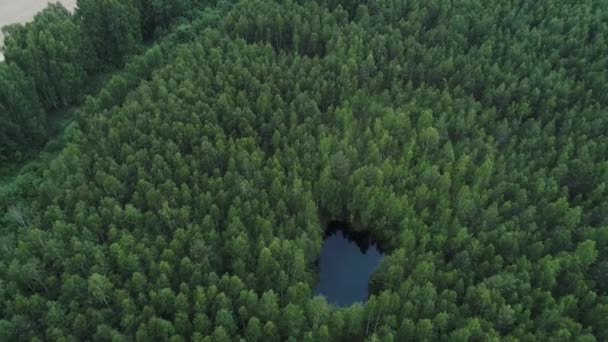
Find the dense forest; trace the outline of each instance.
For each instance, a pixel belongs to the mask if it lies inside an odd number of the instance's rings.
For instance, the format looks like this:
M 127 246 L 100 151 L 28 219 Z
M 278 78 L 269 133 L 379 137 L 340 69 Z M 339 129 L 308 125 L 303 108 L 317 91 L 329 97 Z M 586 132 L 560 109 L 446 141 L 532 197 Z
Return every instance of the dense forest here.
M 0 179 L 0 341 L 455 341 L 608 341 L 608 3 L 604 1 L 311 0 L 307 1 L 79 0 L 74 14 L 55 3 L 39 13 L 31 23 L 5 27 L 5 62 L 0 64 L 0 163 L 5 171 Z M 355 230 L 370 232 L 387 253 L 370 281 L 369 300 L 341 308 L 312 293 L 318 277 L 316 264 L 328 220 L 347 221 Z M 58 116 L 66 122 L 59 131 L 49 129 Z

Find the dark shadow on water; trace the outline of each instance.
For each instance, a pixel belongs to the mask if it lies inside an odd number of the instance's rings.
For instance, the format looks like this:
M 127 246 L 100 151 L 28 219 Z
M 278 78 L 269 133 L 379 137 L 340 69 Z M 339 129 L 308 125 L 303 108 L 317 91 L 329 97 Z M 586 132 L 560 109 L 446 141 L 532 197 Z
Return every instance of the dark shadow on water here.
M 371 247 L 375 248 L 382 254 L 384 254 L 384 251 L 378 243 L 372 236 L 373 235 L 366 231 L 357 231 L 353 230 L 351 226 L 347 223 L 343 221 L 329 221 L 327 229 L 325 233 L 324 239 L 327 239 L 331 236 L 339 232 L 342 232 L 342 234 L 348 241 L 353 242 L 357 245 L 363 254 Z
M 320 274 L 319 282 L 314 290 L 315 294 L 325 296 L 328 302 L 340 306 L 347 306 L 355 302 L 364 302 L 368 296 L 369 279 L 382 258 L 382 254 L 377 244 L 369 233 L 363 232 L 355 232 L 347 223 L 339 221 L 332 221 L 328 225 L 324 242 L 318 262 Z

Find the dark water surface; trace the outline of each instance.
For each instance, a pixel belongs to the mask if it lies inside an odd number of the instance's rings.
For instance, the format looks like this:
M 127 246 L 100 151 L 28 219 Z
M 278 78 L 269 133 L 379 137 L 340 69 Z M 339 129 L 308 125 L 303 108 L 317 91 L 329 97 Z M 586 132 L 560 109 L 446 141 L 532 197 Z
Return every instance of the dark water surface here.
M 383 257 L 377 246 L 368 234 L 354 233 L 346 223 L 332 221 L 328 227 L 328 232 L 322 248 L 319 261 L 320 273 L 320 280 L 314 290 L 315 295 L 324 295 L 328 302 L 340 306 L 347 306 L 355 302 L 363 302 L 367 299 L 370 276 Z

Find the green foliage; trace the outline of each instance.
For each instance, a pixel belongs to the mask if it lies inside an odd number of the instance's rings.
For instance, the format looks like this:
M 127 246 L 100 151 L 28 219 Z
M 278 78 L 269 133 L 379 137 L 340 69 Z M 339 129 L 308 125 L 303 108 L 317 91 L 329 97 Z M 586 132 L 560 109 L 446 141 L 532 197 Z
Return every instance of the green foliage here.
M 33 21 L 24 25 L 17 24 L 2 28 L 6 38 L 3 50 L 8 63 L 0 63 L 0 116 L 4 124 L 0 132 L 0 161 L 20 162 L 24 154 L 33 155 L 47 138 L 55 133 L 47 124 L 62 113 L 68 112 L 82 101 L 87 93 L 95 92 L 108 70 L 122 65 L 126 58 L 139 49 L 142 38 L 142 15 L 137 0 L 79 0 L 75 17 L 58 3 L 50 5 L 34 17 Z M 152 70 L 162 62 L 162 54 L 160 46 L 156 46 L 127 65 L 128 80 L 120 77 L 111 79 L 116 83 L 109 88 L 118 94 L 101 93 L 102 106 L 111 106 L 115 100 L 119 102 L 141 78 L 149 78 Z M 188 25 L 181 25 L 177 33 L 161 45 L 175 47 L 188 33 Z M 176 18 L 166 17 L 166 25 Z M 179 16 L 179 12 L 168 15 Z
M 19 160 L 18 154 L 22 153 L 26 147 L 39 144 L 45 137 L 45 131 L 46 117 L 42 109 L 35 91 L 33 81 L 27 78 L 21 70 L 12 63 L 0 63 L 0 120 L 2 124 L 0 127 L 0 161 L 15 160 Z
M 47 110 L 58 109 L 77 102 L 81 97 L 87 74 L 86 68 L 89 48 L 79 26 L 72 21 L 70 13 L 58 3 L 48 7 L 38 14 L 33 21 L 24 25 L 16 24 L 2 30 L 6 34 L 4 52 L 7 61 L 15 63 L 32 79 L 41 102 Z
M 193 0 L 135 0 L 142 17 L 142 31 L 145 37 L 151 37 L 160 30 L 165 29 L 169 26 L 174 19 L 185 16 L 195 8 Z
M 81 105 L 66 147 L 41 175 L 20 176 L 0 193 L 6 212 L 0 236 L 0 336 L 1 340 L 194 340 L 198 341 L 509 340 L 608 340 L 608 201 L 607 76 L 605 6 L 602 2 L 446 2 L 442 1 L 374 2 L 281 2 L 249 0 L 203 8 L 192 2 L 138 1 L 139 23 L 129 1 L 83 1 L 77 21 L 58 7 L 48 9 L 31 24 L 9 29 L 6 65 L 0 67 L 1 96 L 11 104 L 5 116 L 25 131 L 35 130 L 37 103 L 23 100 L 35 91 L 45 108 L 55 106 L 46 94 L 74 81 L 69 73 L 57 83 L 39 84 L 39 64 L 29 64 L 28 53 L 45 51 L 43 18 L 56 31 L 80 29 L 101 61 L 117 65 L 136 47 L 139 33 L 148 38 L 161 30 L 168 34 L 110 78 L 104 88 Z M 315 266 L 324 234 L 320 223 L 332 219 L 349 220 L 356 230 L 368 229 L 388 253 L 370 281 L 370 297 L 366 302 L 339 309 L 311 293 L 315 285 Z M 57 62 L 75 60 L 79 70 L 93 71 L 70 52 Z M 116 44 L 106 51 L 99 47 L 108 40 Z
M 119 65 L 122 61 L 122 57 L 133 52 L 141 41 L 141 15 L 136 6 L 134 0 L 79 0 L 77 4 L 77 11 L 76 16 L 80 18 L 80 24 L 85 32 L 88 39 L 91 43 L 101 64 Z

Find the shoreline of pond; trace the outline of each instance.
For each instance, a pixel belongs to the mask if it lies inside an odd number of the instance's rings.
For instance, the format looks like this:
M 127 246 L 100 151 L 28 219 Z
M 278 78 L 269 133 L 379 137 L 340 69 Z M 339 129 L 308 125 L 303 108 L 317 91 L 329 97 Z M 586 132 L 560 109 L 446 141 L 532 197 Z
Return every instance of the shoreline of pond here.
M 315 295 L 324 296 L 328 302 L 338 306 L 349 306 L 356 302 L 364 302 L 369 298 L 371 282 L 373 276 L 385 255 L 370 232 L 354 230 L 349 222 L 334 220 L 326 223 L 323 238 L 323 244 L 315 264 L 318 277 L 313 291 Z

